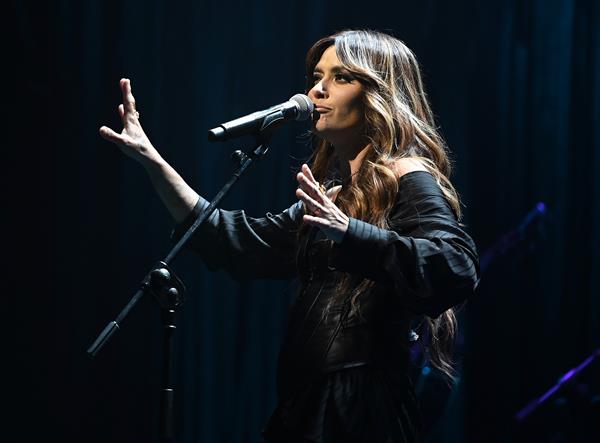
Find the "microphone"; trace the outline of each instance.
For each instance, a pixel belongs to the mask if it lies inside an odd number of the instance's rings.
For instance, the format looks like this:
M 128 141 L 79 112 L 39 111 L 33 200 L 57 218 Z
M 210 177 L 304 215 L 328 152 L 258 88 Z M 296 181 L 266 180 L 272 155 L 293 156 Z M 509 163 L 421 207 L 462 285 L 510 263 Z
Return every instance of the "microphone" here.
M 270 129 L 273 129 L 283 122 L 290 120 L 304 121 L 310 118 L 314 110 L 314 105 L 310 99 L 304 94 L 296 94 L 287 101 L 264 110 L 258 111 L 222 124 L 208 131 L 208 140 L 212 142 L 217 141 L 222 141 L 250 134 L 259 133 L 263 133 Z

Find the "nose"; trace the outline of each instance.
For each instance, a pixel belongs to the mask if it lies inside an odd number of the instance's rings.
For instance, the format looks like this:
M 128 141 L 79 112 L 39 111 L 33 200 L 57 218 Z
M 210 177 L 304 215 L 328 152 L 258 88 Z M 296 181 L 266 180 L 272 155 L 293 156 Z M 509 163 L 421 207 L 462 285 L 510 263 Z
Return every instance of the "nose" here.
M 313 97 L 318 98 L 326 98 L 327 94 L 327 89 L 324 83 L 323 79 L 322 79 L 316 83 L 309 92 L 309 98 L 312 94 Z

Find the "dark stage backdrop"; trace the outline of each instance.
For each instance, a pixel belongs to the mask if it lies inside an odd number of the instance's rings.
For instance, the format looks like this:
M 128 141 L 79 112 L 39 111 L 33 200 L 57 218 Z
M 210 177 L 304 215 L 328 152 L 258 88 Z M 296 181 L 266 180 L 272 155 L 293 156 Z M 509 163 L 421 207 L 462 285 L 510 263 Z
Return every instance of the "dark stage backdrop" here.
M 172 221 L 153 191 L 144 170 L 96 134 L 102 124 L 120 129 L 115 107 L 120 103 L 118 79 L 131 78 L 143 126 L 164 157 L 204 196 L 212 197 L 231 172 L 229 157 L 236 144 L 212 145 L 206 142 L 206 130 L 223 121 L 278 103 L 304 89 L 303 54 L 317 38 L 350 26 L 389 31 L 406 42 L 420 58 L 433 108 L 456 161 L 454 181 L 465 203 L 466 222 L 482 253 L 491 251 L 478 294 L 463 308 L 460 353 L 463 368 L 459 386 L 448 394 L 431 375 L 417 379 L 427 412 L 442 408 L 430 434 L 429 441 L 578 441 L 576 433 L 591 432 L 592 414 L 598 414 L 598 361 L 593 363 L 519 426 L 513 415 L 600 347 L 600 3 L 593 1 L 559 0 L 340 2 L 213 1 L 191 2 L 135 1 L 64 1 L 53 2 L 13 1 L 8 19 L 12 45 L 5 58 L 5 92 L 16 97 L 15 106 L 5 106 L 5 193 L 9 205 L 4 217 L 9 276 L 5 279 L 5 380 L 8 390 L 1 441 L 156 442 L 162 348 L 159 310 L 152 300 L 142 300 L 95 361 L 88 358 L 84 350 L 129 299 L 148 268 L 168 251 Z M 237 283 L 223 273 L 209 273 L 193 253 L 183 253 L 174 266 L 188 286 L 187 301 L 179 316 L 176 356 L 176 431 L 180 442 L 259 442 L 260 430 L 275 405 L 274 383 L 276 359 L 293 293 L 291 282 Z M 253 216 L 284 209 L 294 201 L 294 169 L 310 152 L 295 138 L 306 128 L 291 124 L 275 136 L 270 153 L 223 202 L 224 208 L 244 208 Z M 516 230 L 539 201 L 547 211 L 531 221 L 528 229 Z M 489 249 L 502 237 L 502 246 Z

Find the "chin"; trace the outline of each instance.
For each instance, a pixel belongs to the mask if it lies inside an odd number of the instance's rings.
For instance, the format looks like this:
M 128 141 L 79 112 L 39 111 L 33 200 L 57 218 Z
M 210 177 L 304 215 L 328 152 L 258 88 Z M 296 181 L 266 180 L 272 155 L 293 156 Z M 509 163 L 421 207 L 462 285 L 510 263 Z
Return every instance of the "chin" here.
M 322 138 L 327 139 L 327 135 L 332 133 L 332 129 L 326 122 L 318 121 L 314 123 L 312 128 L 312 132 Z

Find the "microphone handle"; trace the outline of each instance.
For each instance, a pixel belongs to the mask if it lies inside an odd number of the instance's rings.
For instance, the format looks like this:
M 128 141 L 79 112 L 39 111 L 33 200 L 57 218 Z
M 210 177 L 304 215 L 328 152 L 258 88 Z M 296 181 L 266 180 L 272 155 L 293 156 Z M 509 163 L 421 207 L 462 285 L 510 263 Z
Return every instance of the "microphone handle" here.
M 233 138 L 252 133 L 259 132 L 262 128 L 265 122 L 270 121 L 269 117 L 273 114 L 280 113 L 284 120 L 295 119 L 298 113 L 297 104 L 291 100 L 282 104 L 274 106 L 265 110 L 255 112 L 224 123 L 215 128 L 209 130 L 208 137 L 209 141 L 224 141 L 230 138 Z

